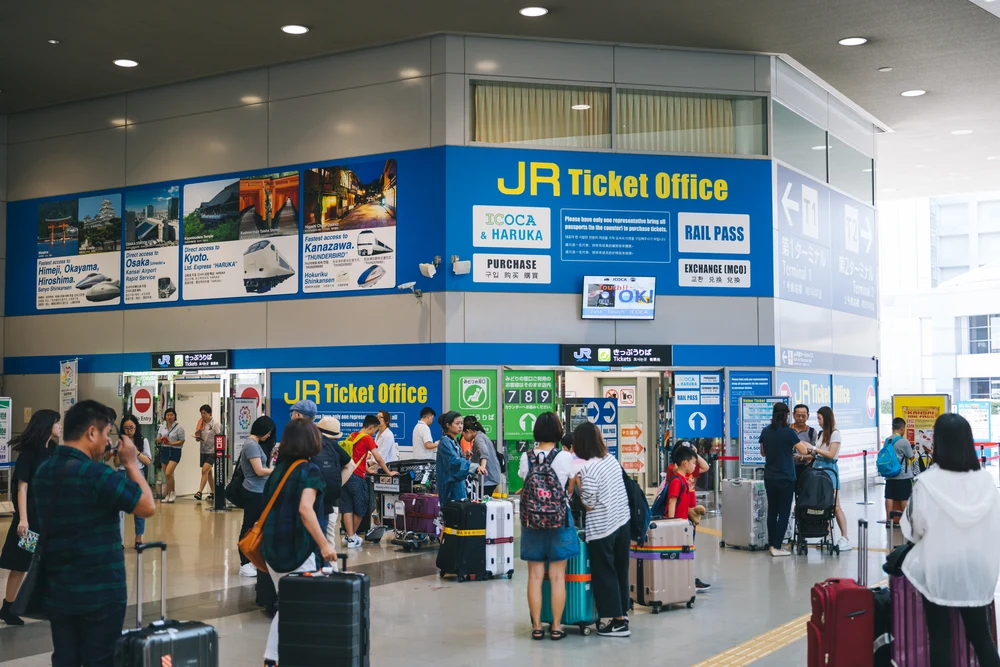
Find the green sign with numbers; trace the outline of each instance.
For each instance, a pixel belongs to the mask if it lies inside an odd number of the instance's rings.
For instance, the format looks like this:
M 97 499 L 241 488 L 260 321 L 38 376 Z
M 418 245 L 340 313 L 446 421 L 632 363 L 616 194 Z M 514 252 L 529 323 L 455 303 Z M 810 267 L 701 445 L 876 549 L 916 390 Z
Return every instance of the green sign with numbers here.
M 504 440 L 533 440 L 533 427 L 538 415 L 548 411 L 554 411 L 556 402 L 555 375 L 554 371 L 509 371 L 504 374 L 503 406 L 504 426 Z
M 464 416 L 473 415 L 478 419 L 490 439 L 496 441 L 498 437 L 497 418 L 497 370 L 450 370 L 450 408 L 458 411 Z

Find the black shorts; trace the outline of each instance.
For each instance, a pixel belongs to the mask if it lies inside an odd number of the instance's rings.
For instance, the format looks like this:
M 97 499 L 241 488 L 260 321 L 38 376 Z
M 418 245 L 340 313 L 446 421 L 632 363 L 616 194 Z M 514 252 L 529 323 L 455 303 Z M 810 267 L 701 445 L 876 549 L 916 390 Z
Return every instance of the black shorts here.
M 214 466 L 215 459 L 216 457 L 214 453 L 206 454 L 201 452 L 200 457 L 200 466 L 204 467 L 207 463 Z
M 907 478 L 905 479 L 887 479 L 885 486 L 885 497 L 887 500 L 900 501 L 909 501 L 912 495 L 913 479 Z

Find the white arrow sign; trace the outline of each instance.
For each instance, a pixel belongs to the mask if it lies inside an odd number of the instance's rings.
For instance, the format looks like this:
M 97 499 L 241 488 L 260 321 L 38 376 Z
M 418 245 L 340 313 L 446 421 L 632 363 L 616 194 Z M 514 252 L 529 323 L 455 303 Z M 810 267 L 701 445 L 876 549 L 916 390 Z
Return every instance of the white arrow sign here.
M 866 253 L 870 253 L 871 251 L 873 240 L 873 228 L 871 219 L 865 215 L 865 225 L 861 230 L 860 234 L 861 238 L 867 242 Z
M 614 423 L 616 416 L 616 409 L 615 404 L 611 402 L 607 402 L 605 405 L 605 409 L 610 410 L 610 414 L 606 414 L 604 417 L 605 422 L 609 424 Z
M 789 198 L 793 185 L 790 181 L 786 186 L 781 202 L 787 221 L 790 226 L 794 226 L 794 223 L 790 215 L 790 210 L 798 213 L 800 210 L 800 202 Z
M 695 431 L 700 431 L 704 429 L 707 423 L 707 420 L 704 414 L 700 412 L 693 412 L 689 417 L 688 422 L 691 429 Z

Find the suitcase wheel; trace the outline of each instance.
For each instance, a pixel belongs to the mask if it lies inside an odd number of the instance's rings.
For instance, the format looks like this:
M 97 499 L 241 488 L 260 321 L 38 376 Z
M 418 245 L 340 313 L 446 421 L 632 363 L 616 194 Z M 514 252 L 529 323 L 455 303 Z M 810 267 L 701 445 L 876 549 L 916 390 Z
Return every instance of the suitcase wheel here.
M 463 583 L 466 579 L 464 575 L 457 575 L 456 580 L 459 583 Z
M 507 578 L 510 580 L 512 580 L 514 575 L 514 571 L 512 568 L 511 570 L 507 572 Z
M 660 607 L 657 603 L 652 606 L 652 614 L 659 614 L 660 612 Z
M 589 636 L 592 634 L 592 630 L 588 625 L 584 624 L 580 624 L 580 629 L 583 636 Z
M 692 609 L 695 603 L 696 598 L 692 597 L 686 604 L 687 609 Z
M 635 602 L 633 599 L 630 599 L 629 606 L 629 611 L 634 610 Z

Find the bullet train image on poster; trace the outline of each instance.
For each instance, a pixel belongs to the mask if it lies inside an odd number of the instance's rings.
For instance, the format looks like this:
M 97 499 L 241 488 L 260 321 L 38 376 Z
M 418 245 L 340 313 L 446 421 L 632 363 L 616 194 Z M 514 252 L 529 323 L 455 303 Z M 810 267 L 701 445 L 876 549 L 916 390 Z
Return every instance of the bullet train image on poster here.
M 262 240 L 254 243 L 248 247 L 243 256 L 244 276 L 244 285 L 247 292 L 266 293 L 285 280 L 295 275 L 295 272 L 270 240 Z
M 360 232 L 357 238 L 357 251 L 359 256 L 370 256 L 389 253 L 392 253 L 392 248 L 378 240 L 374 232 L 370 230 Z
M 369 287 L 373 285 L 381 278 L 385 275 L 385 269 L 381 266 L 376 264 L 365 270 L 358 278 L 357 283 L 360 287 Z
M 158 277 L 158 299 L 168 299 L 176 291 L 176 287 L 170 277 Z
M 120 280 L 105 279 L 105 281 L 92 286 L 85 292 L 85 296 L 88 301 L 95 302 L 102 302 L 112 300 L 120 297 Z
M 108 281 L 109 279 L 101 273 L 90 273 L 80 280 L 75 286 L 76 289 L 82 290 L 86 290 L 98 284 Z

